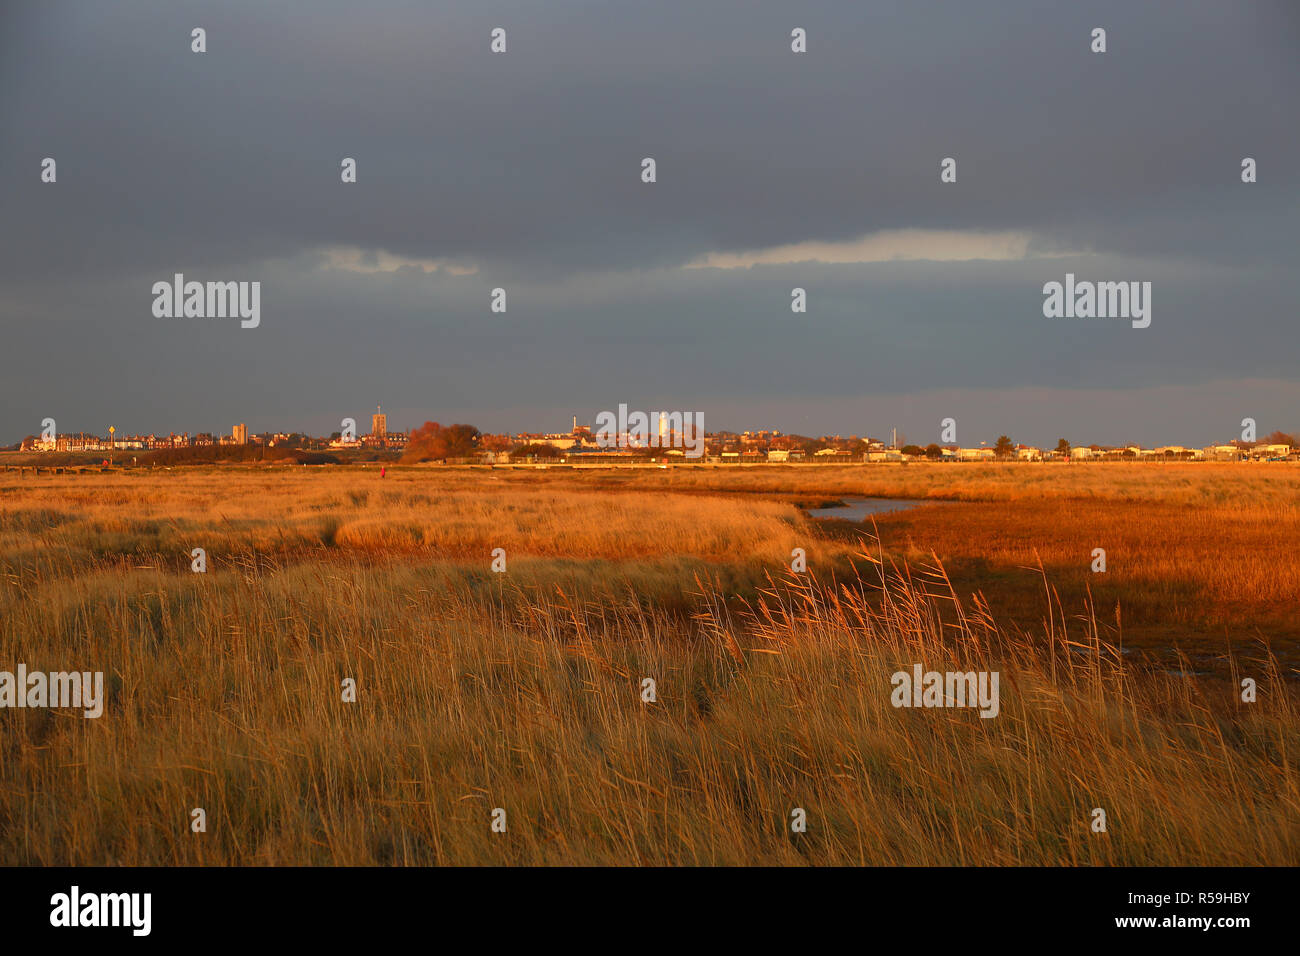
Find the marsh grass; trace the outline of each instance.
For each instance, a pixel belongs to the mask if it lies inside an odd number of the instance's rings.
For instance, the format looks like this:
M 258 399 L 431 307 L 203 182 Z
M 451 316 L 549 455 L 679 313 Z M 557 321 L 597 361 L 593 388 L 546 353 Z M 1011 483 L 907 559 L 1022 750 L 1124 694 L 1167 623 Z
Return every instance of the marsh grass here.
M 1038 572 L 1040 627 L 1007 627 L 978 595 L 962 594 L 938 557 L 825 538 L 787 504 L 706 494 L 613 495 L 586 489 L 468 484 L 423 473 L 358 489 L 355 476 L 234 474 L 76 480 L 4 491 L 0 516 L 0 668 L 105 670 L 110 696 L 99 720 L 60 710 L 0 710 L 0 862 L 12 864 L 1142 864 L 1294 865 L 1300 858 L 1295 684 L 1268 650 L 1227 653 L 1233 680 L 1182 677 L 1133 665 L 1120 650 L 1123 634 L 1096 605 L 1063 605 L 1047 568 Z M 927 670 L 997 670 L 1001 676 L 1000 715 L 986 720 L 974 710 L 893 708 L 890 675 L 920 662 Z M 782 570 L 792 546 L 809 547 L 811 575 Z M 188 549 L 208 547 L 211 572 L 190 574 Z M 509 572 L 491 574 L 487 546 L 508 548 Z M 1258 703 L 1240 703 L 1238 676 L 1259 681 Z M 208 833 L 190 833 L 191 808 L 207 810 Z M 808 833 L 790 833 L 790 811 L 807 810 Z M 492 808 L 507 810 L 508 832 L 490 831 Z M 1108 832 L 1090 832 L 1093 808 L 1106 809 Z M 345 677 L 357 680 L 358 703 L 341 702 Z M 657 702 L 641 702 L 643 678 L 656 680 Z

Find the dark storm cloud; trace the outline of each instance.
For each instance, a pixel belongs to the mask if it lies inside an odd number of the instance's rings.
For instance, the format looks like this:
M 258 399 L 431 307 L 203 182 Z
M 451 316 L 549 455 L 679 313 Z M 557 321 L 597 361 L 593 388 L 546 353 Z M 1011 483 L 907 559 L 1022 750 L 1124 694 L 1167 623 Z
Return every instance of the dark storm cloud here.
M 325 424 L 382 398 L 421 415 L 459 408 L 490 427 L 558 427 L 559 422 L 492 420 L 500 409 L 608 407 L 624 391 L 717 403 L 825 401 L 826 429 L 838 429 L 836 401 L 943 387 L 1137 388 L 1237 377 L 1289 378 L 1296 349 L 1297 94 L 1300 15 L 1290 3 L 1116 3 L 1052 9 L 1041 3 L 557 3 L 56 3 L 9 6 L 0 15 L 0 201 L 6 217 L 0 259 L 0 314 L 9 355 L 58 344 L 58 370 L 10 365 L 0 426 L 12 441 L 58 404 L 70 426 L 92 428 L 105 394 L 143 429 Z M 1038 247 L 1097 254 L 1085 259 L 765 266 L 749 270 L 679 270 L 702 255 L 913 229 L 1025 232 Z M 1145 335 L 1117 326 L 1057 323 L 1041 318 L 1041 285 L 1070 269 L 1085 277 L 1155 281 L 1155 320 Z M 261 328 L 153 319 L 148 286 L 179 271 L 197 279 L 262 279 L 265 317 Z M 318 250 L 338 246 L 428 260 L 478 268 L 474 276 L 319 269 Z M 508 315 L 487 313 L 488 289 L 509 288 Z M 810 314 L 790 314 L 790 286 L 809 288 Z M 488 31 L 507 28 L 509 53 L 488 55 Z M 1087 52 L 1091 27 L 1107 27 L 1109 53 Z M 59 160 L 58 185 L 38 182 L 41 157 Z M 809 54 L 789 53 L 791 27 L 809 30 Z M 339 183 L 341 157 L 359 160 L 359 184 Z M 958 158 L 958 184 L 938 183 L 942 157 Z M 1261 182 L 1240 184 L 1239 162 L 1256 156 Z M 206 27 L 209 53 L 189 52 L 191 27 Z M 657 158 L 659 182 L 639 182 L 641 157 Z

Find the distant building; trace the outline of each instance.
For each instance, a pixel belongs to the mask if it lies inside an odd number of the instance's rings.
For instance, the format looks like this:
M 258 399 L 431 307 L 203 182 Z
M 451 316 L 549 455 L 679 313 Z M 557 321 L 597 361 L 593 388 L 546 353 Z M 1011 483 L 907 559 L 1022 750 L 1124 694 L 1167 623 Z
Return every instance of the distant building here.
M 1252 457 L 1277 458 L 1285 458 L 1289 456 L 1291 452 L 1291 446 L 1288 444 L 1265 444 L 1254 446 L 1251 451 Z
M 386 439 L 387 433 L 386 416 L 382 411 L 381 406 L 377 406 L 377 412 L 372 417 L 372 427 L 371 434 L 373 438 L 380 440 Z
M 232 431 L 233 444 L 244 445 L 248 444 L 248 432 L 246 424 L 242 423 L 233 426 Z
M 1203 456 L 1208 459 L 1223 461 L 1236 461 L 1241 459 L 1242 455 L 1242 451 L 1237 445 L 1231 444 L 1216 445 L 1210 446 L 1203 449 Z
M 818 449 L 814 454 L 814 460 L 824 463 L 846 463 L 853 461 L 853 455 L 850 451 L 831 447 Z

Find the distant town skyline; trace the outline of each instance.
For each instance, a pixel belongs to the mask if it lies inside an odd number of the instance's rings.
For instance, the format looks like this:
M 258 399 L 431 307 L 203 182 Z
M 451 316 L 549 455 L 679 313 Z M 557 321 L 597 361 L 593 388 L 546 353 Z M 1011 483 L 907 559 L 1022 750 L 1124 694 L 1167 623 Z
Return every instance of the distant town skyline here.
M 1062 439 L 1074 447 L 1205 449 L 1215 447 L 1266 445 L 1270 434 L 1296 435 L 1294 430 L 1262 427 L 1247 419 L 1239 424 L 1249 426 L 1233 436 L 1196 443 L 1167 442 L 1150 445 L 1135 441 L 1123 442 L 1078 441 L 1063 433 L 1050 443 L 1022 440 L 1004 431 L 963 441 L 957 441 L 957 421 L 953 420 L 947 441 L 942 427 L 933 435 L 917 434 L 895 426 L 883 430 L 843 432 L 825 430 L 797 431 L 768 427 L 704 429 L 707 437 L 735 436 L 798 438 L 816 441 L 821 439 L 860 440 L 891 448 L 936 445 L 946 448 L 991 446 L 1004 434 L 1019 447 L 1049 449 Z M 337 437 L 336 446 L 375 444 L 402 446 L 413 425 L 389 428 L 387 415 L 377 403 L 368 432 L 354 419 L 351 441 L 343 431 L 343 420 L 330 431 L 314 431 L 304 428 L 251 428 L 243 421 L 224 429 L 146 430 L 108 426 L 99 431 L 87 429 L 64 430 L 52 427 L 56 436 L 77 436 L 85 442 L 95 438 L 112 447 L 125 448 L 149 438 L 155 440 L 153 448 L 169 447 L 184 437 L 186 445 L 203 436 L 212 439 L 212 444 L 252 444 L 299 435 L 321 443 Z M 569 417 L 570 431 L 539 429 L 479 429 L 483 435 L 498 435 L 517 440 L 555 438 L 583 433 L 590 439 L 594 426 L 593 421 L 582 421 L 576 412 Z M 43 440 L 40 432 L 33 432 L 10 445 L 36 438 L 35 448 L 51 451 L 58 441 Z M 472 422 L 454 422 L 447 418 L 442 425 L 465 424 L 477 426 Z M 646 435 L 656 430 L 653 421 Z M 115 428 L 116 434 L 110 434 L 109 427 Z M 657 429 L 663 432 L 663 420 Z
M 475 5 L 227 2 L 162 10 L 153 2 L 6 5 L 0 15 L 0 179 L 6 227 L 0 235 L 0 435 L 23 437 L 49 416 L 74 431 L 116 422 L 164 430 L 295 427 L 326 434 L 342 416 L 364 417 L 379 393 L 392 422 L 461 421 L 489 430 L 537 429 L 618 405 L 694 409 L 717 427 L 839 432 L 901 430 L 928 439 L 952 416 L 962 435 L 1190 445 L 1230 438 L 1248 416 L 1266 430 L 1299 428 L 1299 126 L 1282 91 L 1300 88 L 1300 6 L 1276 0 L 1238 6 L 1210 0 L 1099 0 L 1086 8 L 1009 0 L 991 12 L 966 2 L 858 4 L 849 0 L 726 0 L 702 5 L 577 4 L 566 17 L 535 1 L 487 0 Z M 489 32 L 498 25 L 510 35 L 506 52 L 492 52 Z M 792 29 L 806 31 L 806 50 L 792 50 Z M 194 27 L 207 31 L 202 53 L 190 44 Z M 1106 51 L 1092 49 L 1096 27 L 1107 31 Z

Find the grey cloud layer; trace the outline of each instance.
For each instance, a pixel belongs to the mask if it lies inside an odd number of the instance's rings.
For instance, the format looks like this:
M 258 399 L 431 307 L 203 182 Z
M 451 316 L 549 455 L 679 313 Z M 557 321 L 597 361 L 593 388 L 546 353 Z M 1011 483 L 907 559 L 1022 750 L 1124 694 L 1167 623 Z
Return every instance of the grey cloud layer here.
M 58 339 L 68 379 L 19 368 L 6 380 L 0 428 L 19 438 L 54 397 L 77 415 L 106 391 L 145 427 L 183 427 L 201 415 L 291 425 L 325 407 L 397 396 L 413 410 L 607 406 L 619 389 L 720 401 L 825 399 L 826 428 L 852 427 L 834 403 L 847 396 L 908 392 L 928 382 L 979 389 L 1012 385 L 1123 388 L 1233 377 L 1289 377 L 1296 348 L 1297 94 L 1300 11 L 1286 3 L 1117 3 L 1049 11 L 1040 3 L 744 3 L 33 4 L 0 12 L 0 203 L 6 211 L 0 271 L 0 322 L 12 348 Z M 730 271 L 675 269 L 703 254 L 853 237 L 894 228 L 1024 230 L 1049 247 L 1097 251 L 1096 259 L 773 267 Z M 1070 268 L 1091 277 L 1157 280 L 1154 325 L 1147 335 L 1042 319 L 1038 289 Z M 264 321 L 259 331 L 152 320 L 147 286 L 179 270 L 196 278 L 264 279 Z M 362 275 L 311 269 L 313 251 L 336 245 L 477 265 L 477 276 Z M 793 317 L 787 304 L 791 284 L 810 288 L 811 313 Z M 489 316 L 485 289 L 507 286 L 511 312 Z M 1260 183 L 1243 187 L 1236 175 L 1242 155 L 1260 159 Z M 953 155 L 960 165 L 957 186 L 938 184 L 938 159 Z M 510 53 L 487 55 L 488 29 L 507 27 Z M 1108 27 L 1110 53 L 1087 53 L 1089 29 Z M 811 53 L 788 53 L 789 29 L 807 27 Z M 359 159 L 358 185 L 337 182 L 342 156 Z M 58 186 L 39 184 L 38 161 L 58 158 Z M 639 183 L 639 159 L 658 159 L 659 183 Z M 209 53 L 189 53 L 192 26 L 208 29 Z M 166 364 L 190 353 L 207 358 L 184 374 Z M 176 394 L 160 409 L 135 395 Z

